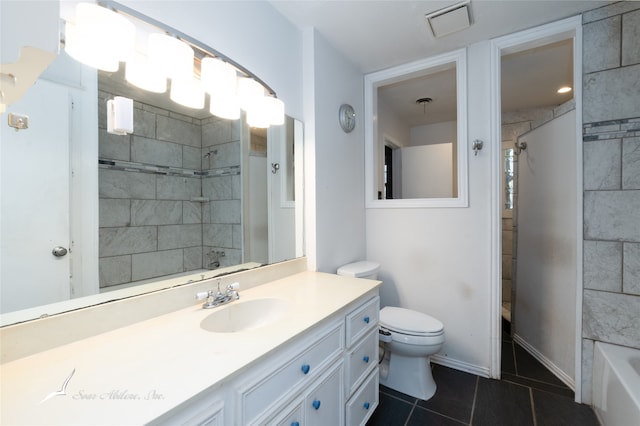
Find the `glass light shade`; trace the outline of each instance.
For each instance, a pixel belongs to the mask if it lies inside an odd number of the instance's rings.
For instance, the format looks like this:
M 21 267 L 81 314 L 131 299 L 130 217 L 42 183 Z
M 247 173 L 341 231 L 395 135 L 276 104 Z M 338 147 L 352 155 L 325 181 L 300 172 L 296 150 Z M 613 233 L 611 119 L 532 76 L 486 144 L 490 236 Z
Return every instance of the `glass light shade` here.
M 171 83 L 170 99 L 179 104 L 190 108 L 199 109 L 204 108 L 205 102 L 205 93 L 199 80 L 193 77 L 186 79 L 173 79 Z
M 117 71 L 119 67 L 119 62 L 128 60 L 133 56 L 135 47 L 135 26 L 125 17 L 105 8 L 89 3 L 79 3 L 75 10 L 75 24 L 66 23 L 65 51 L 73 58 L 86 65 L 106 71 Z
M 261 128 L 267 128 L 270 126 L 271 122 L 270 123 L 271 116 L 269 108 L 268 98 L 263 96 L 262 98 L 256 100 L 255 102 L 247 112 L 247 124 L 252 127 Z
M 237 81 L 237 85 L 238 101 L 241 108 L 248 112 L 253 109 L 262 98 L 264 98 L 264 90 L 263 86 L 252 78 L 240 77 Z
M 149 36 L 147 54 L 151 63 L 168 78 L 174 79 L 185 80 L 192 79 L 194 62 L 194 51 L 190 46 L 176 38 L 164 34 L 154 33 Z
M 210 106 L 209 110 L 211 114 L 224 119 L 232 120 L 236 120 L 240 118 L 240 108 L 238 104 L 236 96 L 227 98 L 211 95 L 210 98 Z
M 201 79 L 205 91 L 215 96 L 219 96 L 228 98 L 236 96 L 237 75 L 236 70 L 233 66 L 217 58 L 205 57 L 201 63 Z
M 167 89 L 167 78 L 155 68 L 146 56 L 137 53 L 134 58 L 126 63 L 125 78 L 128 82 L 139 88 L 156 93 L 165 93 Z
M 267 111 L 267 115 L 269 116 L 269 121 L 271 125 L 280 125 L 284 124 L 285 120 L 285 107 L 283 101 L 274 97 L 265 97 L 263 102 L 265 102 L 265 107 Z

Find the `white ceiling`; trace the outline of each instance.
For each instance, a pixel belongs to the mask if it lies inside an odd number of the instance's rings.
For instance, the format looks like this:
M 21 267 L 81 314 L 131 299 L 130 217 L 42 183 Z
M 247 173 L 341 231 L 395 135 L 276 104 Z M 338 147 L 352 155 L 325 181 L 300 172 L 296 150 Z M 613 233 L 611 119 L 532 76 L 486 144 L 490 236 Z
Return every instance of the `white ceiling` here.
M 520 0 L 501 1 L 485 0 L 471 0 L 470 5 L 472 23 L 469 29 L 437 39 L 430 33 L 424 15 L 460 2 L 462 0 L 434 1 L 430 0 L 416 1 L 389 0 L 385 1 L 297 0 L 271 0 L 271 4 L 283 15 L 300 28 L 315 27 L 317 31 L 365 73 L 376 71 L 456 49 L 481 40 L 486 40 L 574 15 L 604 5 L 606 1 Z
M 568 1 L 514 0 L 506 1 L 470 0 L 471 25 L 468 29 L 437 39 L 431 34 L 424 15 L 461 2 L 461 0 L 447 1 L 358 1 L 272 0 L 272 5 L 299 28 L 313 27 L 331 44 L 365 73 L 377 71 L 467 46 L 477 41 L 490 39 L 574 15 L 604 5 L 606 1 Z M 562 85 L 572 85 L 572 42 L 561 42 L 524 52 L 516 53 L 503 57 L 502 83 L 504 111 L 558 105 L 572 98 L 572 94 L 559 96 L 555 91 Z M 450 101 L 455 95 L 452 72 L 412 80 L 383 89 L 378 93 L 398 115 L 411 125 L 424 124 L 455 119 L 455 104 Z M 421 97 L 432 97 L 434 102 L 425 106 L 428 114 L 424 114 L 424 107 L 414 102 Z

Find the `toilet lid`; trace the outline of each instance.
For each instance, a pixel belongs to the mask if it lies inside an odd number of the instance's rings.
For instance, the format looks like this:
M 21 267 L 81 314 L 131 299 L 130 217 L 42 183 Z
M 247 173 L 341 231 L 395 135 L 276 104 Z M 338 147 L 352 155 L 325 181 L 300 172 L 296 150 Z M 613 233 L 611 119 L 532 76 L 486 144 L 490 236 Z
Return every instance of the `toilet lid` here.
M 396 307 L 385 307 L 380 312 L 379 322 L 382 327 L 402 333 L 418 335 L 428 335 L 439 334 L 443 331 L 444 327 L 443 323 L 436 319 L 426 314 L 408 309 Z
M 337 273 L 338 275 L 354 277 L 358 278 L 361 277 L 365 277 L 373 274 L 379 272 L 380 265 L 378 262 L 370 261 L 360 261 L 351 263 L 338 268 Z

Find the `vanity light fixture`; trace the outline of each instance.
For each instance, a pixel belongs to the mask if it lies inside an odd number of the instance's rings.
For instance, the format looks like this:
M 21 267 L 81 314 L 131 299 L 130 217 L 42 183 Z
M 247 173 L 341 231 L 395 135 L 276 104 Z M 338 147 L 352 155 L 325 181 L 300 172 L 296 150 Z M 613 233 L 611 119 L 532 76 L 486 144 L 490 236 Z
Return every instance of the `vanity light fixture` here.
M 132 60 L 131 60 L 126 63 L 125 74 L 125 78 L 128 82 L 141 89 L 156 93 L 165 93 L 167 89 L 167 79 L 165 75 L 157 70 L 150 61 L 147 56 L 139 53 L 136 53 Z
M 190 46 L 178 39 L 165 34 L 154 33 L 149 35 L 147 50 L 147 55 L 151 64 L 158 70 L 161 70 L 167 78 L 174 79 L 186 80 L 192 77 L 194 65 L 194 51 Z
M 122 15 L 95 4 L 87 3 L 79 3 L 75 9 L 75 23 L 67 23 L 66 27 L 65 50 L 70 56 L 86 65 L 105 71 L 116 72 L 119 67 L 119 62 L 128 60 L 133 56 L 135 48 L 135 26 Z
M 201 81 L 193 76 L 190 78 L 185 78 L 177 79 L 175 78 L 171 80 L 170 99 L 179 104 L 194 109 L 202 109 L 205 105 L 205 93 L 202 87 Z
M 240 107 L 237 98 L 237 73 L 235 68 L 230 64 L 218 58 L 207 57 L 202 59 L 201 64 L 201 77 L 203 88 L 210 96 L 210 113 L 224 119 L 235 120 L 240 119 Z
M 242 109 L 248 112 L 255 107 L 261 107 L 258 103 L 260 99 L 264 98 L 264 88 L 255 80 L 249 77 L 240 77 L 237 82 L 237 89 L 238 103 Z
M 266 104 L 267 112 L 269 116 L 268 121 L 273 125 L 280 125 L 284 124 L 285 120 L 285 109 L 284 102 L 276 97 L 266 96 L 265 99 Z
M 568 86 L 562 86 L 564 87 L 560 87 L 557 91 L 557 93 L 562 94 L 568 93 L 572 91 L 572 88 Z
M 114 72 L 118 70 L 120 62 L 126 62 L 125 77 L 128 82 L 142 89 L 163 94 L 167 89 L 167 80 L 171 80 L 170 98 L 179 104 L 198 109 L 204 108 L 207 93 L 210 97 L 209 108 L 211 113 L 221 118 L 233 120 L 240 118 L 240 107 L 247 112 L 247 122 L 253 127 L 267 127 L 284 123 L 284 104 L 270 87 L 248 70 L 215 50 L 184 34 L 113 0 L 97 0 L 97 4 L 81 3 L 76 7 L 75 22 L 66 22 L 64 45 L 67 52 L 78 61 L 98 69 Z M 149 33 L 149 27 L 154 28 L 146 40 L 146 48 L 136 51 L 136 30 L 142 34 Z
M 210 94 L 217 94 L 223 97 L 228 97 L 236 94 L 237 78 L 237 74 L 235 68 L 229 64 L 217 58 L 206 57 L 201 60 L 201 77 L 204 90 Z

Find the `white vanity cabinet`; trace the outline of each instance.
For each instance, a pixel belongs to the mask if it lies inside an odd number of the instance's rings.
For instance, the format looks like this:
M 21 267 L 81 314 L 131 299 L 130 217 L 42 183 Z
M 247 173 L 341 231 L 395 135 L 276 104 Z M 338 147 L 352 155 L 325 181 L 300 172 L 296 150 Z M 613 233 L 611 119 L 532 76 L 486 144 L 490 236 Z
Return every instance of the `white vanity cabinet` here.
M 232 424 L 245 425 L 317 426 L 336 425 L 363 425 L 378 405 L 378 337 L 377 330 L 379 306 L 379 297 L 363 299 L 316 327 L 275 356 L 246 372 L 235 384 L 236 415 Z
M 259 359 L 238 374 L 227 379 L 155 421 L 154 424 L 179 424 L 204 426 L 233 425 L 322 426 L 353 426 L 364 425 L 378 405 L 378 326 L 379 298 L 376 292 L 370 292 Z
M 378 331 L 379 307 L 379 297 L 375 296 L 361 305 L 346 316 L 346 340 L 347 350 L 345 356 L 346 367 L 345 374 L 346 414 L 346 424 L 350 426 L 354 425 L 364 425 L 378 405 L 379 400 L 378 385 L 378 359 L 379 354 Z
M 316 415 L 329 411 L 329 406 L 334 404 L 336 397 L 342 394 L 342 368 L 344 349 L 344 320 L 339 318 L 314 328 L 311 332 L 284 348 L 280 353 L 261 363 L 242 376 L 234 387 L 237 404 L 237 416 L 234 420 L 234 424 L 249 425 L 258 425 L 271 424 L 275 417 L 290 406 L 296 404 L 299 397 L 304 399 L 301 412 L 302 417 L 292 420 L 290 424 L 305 424 L 303 419 L 311 406 Z M 340 374 L 334 373 L 337 367 Z M 344 401 L 341 397 L 337 402 Z
M 95 423 L 204 426 L 267 425 L 294 426 L 363 426 L 378 405 L 378 323 L 380 282 L 305 270 L 244 290 L 241 300 L 213 310 L 205 310 L 193 302 L 181 309 L 67 343 L 21 357 L 15 355 L 31 349 L 19 345 L 11 360 L 0 364 L 3 394 L 0 410 L 0 424 L 43 424 L 82 425 Z M 103 318 L 120 306 L 108 308 L 101 305 L 81 314 L 75 313 L 69 318 L 35 321 L 28 333 L 35 338 L 45 335 L 43 330 L 56 329 L 61 321 L 68 324 Z M 134 404 L 129 400 L 101 398 L 81 403 L 74 397 L 81 388 L 99 395 L 124 387 L 145 396 L 150 389 L 158 391 L 158 398 Z M 67 371 L 76 371 L 67 394 L 41 402 L 64 378 Z M 223 327 L 227 332 L 213 331 L 208 319 L 213 317 L 223 323 L 249 321 L 237 330 Z M 168 290 L 170 299 L 193 299 L 194 287 Z M 5 328 L 1 337 L 17 345 L 16 332 Z M 264 323 L 270 312 L 264 306 L 272 307 L 279 316 Z M 169 343 L 180 350 L 166 350 Z M 278 300 L 277 304 L 262 302 L 270 299 Z M 126 357 L 119 352 L 127 347 Z M 77 337 L 86 331 L 76 330 Z M 230 322 L 224 315 L 234 316 Z

